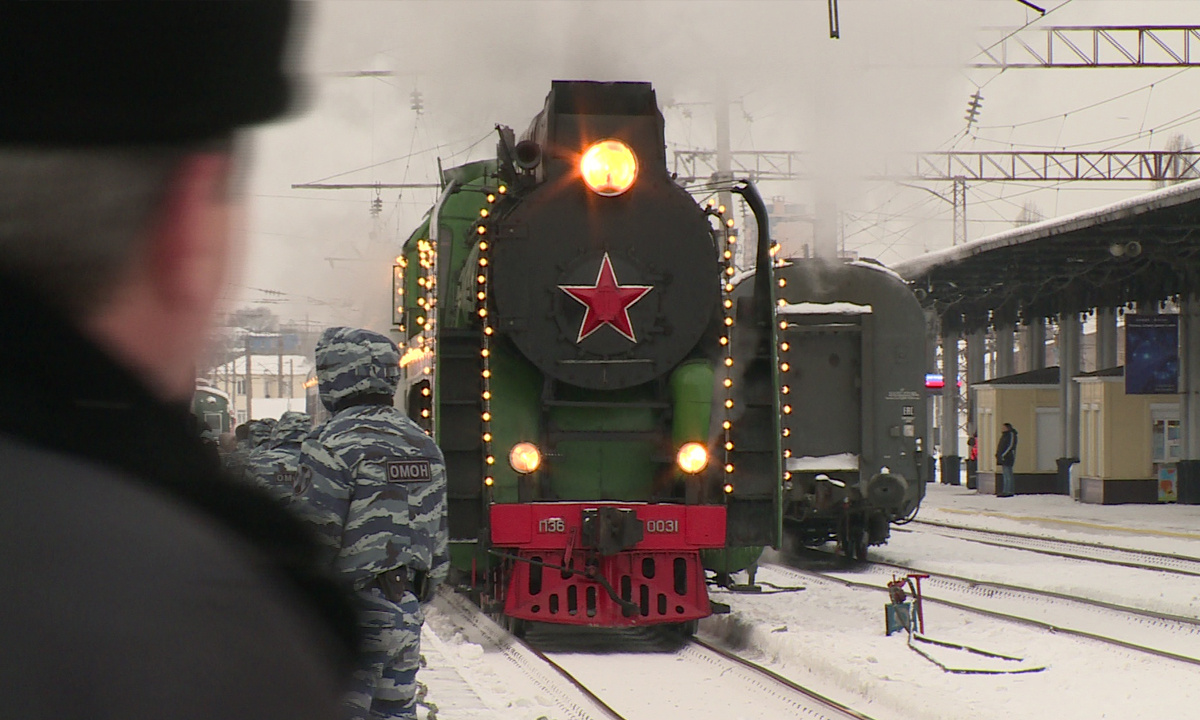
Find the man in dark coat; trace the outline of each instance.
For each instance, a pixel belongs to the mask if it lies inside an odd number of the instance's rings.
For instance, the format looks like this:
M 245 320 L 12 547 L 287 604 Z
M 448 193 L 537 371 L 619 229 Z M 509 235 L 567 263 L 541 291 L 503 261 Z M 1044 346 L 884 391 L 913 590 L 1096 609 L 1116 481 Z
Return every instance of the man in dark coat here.
M 1017 433 L 1011 424 L 1003 423 L 1003 430 L 998 443 L 996 453 L 996 461 L 1002 472 L 1002 480 L 999 495 L 1003 497 L 1013 496 L 1015 489 L 1013 467 L 1015 463 L 1018 438 Z
M 279 115 L 289 103 L 283 64 L 290 4 L 265 0 L 223 3 L 178 1 L 167 3 L 13 3 L 0 25 L 0 362 L 0 715 L 27 720 L 118 718 L 333 720 L 356 652 L 353 606 L 317 563 L 318 548 L 302 524 L 253 487 L 224 476 L 215 454 L 204 447 L 190 411 L 195 361 L 206 341 L 236 240 L 228 222 L 236 209 L 236 129 Z

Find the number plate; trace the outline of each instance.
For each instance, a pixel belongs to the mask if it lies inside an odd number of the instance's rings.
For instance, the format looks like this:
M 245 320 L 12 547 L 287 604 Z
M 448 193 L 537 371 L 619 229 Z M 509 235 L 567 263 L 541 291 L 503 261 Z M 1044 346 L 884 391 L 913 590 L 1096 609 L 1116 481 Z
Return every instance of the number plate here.
M 645 521 L 645 530 L 648 533 L 665 534 L 677 533 L 679 530 L 679 522 L 675 519 L 655 519 Z

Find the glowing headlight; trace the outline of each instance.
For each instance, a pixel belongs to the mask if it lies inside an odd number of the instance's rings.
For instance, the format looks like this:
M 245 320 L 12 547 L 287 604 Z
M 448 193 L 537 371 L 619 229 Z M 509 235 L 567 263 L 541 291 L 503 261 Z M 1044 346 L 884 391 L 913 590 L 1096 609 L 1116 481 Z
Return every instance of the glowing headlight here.
M 687 442 L 680 449 L 677 456 L 677 464 L 682 471 L 689 474 L 696 474 L 702 471 L 707 466 L 709 458 L 706 447 L 700 443 L 696 442 Z
M 536 471 L 540 465 L 540 453 L 536 446 L 528 442 L 522 442 L 513 446 L 509 454 L 509 461 L 512 468 L 517 472 L 521 474 L 527 474 Z
M 596 142 L 585 151 L 580 161 L 580 171 L 585 182 L 590 189 L 600 195 L 608 197 L 616 196 L 625 192 L 634 184 L 638 170 L 636 157 L 628 145 L 618 140 L 609 139 Z

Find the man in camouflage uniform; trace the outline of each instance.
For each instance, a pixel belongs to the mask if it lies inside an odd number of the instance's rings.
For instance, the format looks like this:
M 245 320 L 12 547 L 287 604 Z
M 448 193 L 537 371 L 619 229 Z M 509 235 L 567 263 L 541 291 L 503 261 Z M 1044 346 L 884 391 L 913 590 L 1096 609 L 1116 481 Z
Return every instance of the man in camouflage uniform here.
M 297 490 L 304 493 L 300 511 L 313 522 L 338 572 L 357 591 L 367 659 L 356 673 L 346 703 L 354 718 L 415 718 L 423 603 L 449 571 L 446 479 L 443 455 L 432 439 L 392 403 L 399 381 L 399 349 L 388 337 L 366 330 L 337 327 L 326 330 L 317 344 L 315 355 L 321 402 L 333 413 L 327 423 L 303 441 Z
M 274 420 L 256 419 L 240 425 L 236 429 L 238 440 L 236 450 L 225 458 L 225 466 L 230 475 L 237 478 L 244 478 L 249 470 L 250 456 L 257 450 L 265 445 L 271 436 Z
M 272 418 L 265 418 L 250 421 L 248 435 L 250 453 L 265 445 L 271 437 L 276 421 Z
M 227 473 L 233 477 L 241 478 L 245 471 L 248 457 L 252 447 L 249 434 L 250 430 L 250 423 L 243 423 L 235 427 L 235 433 L 236 444 L 234 449 L 224 457 L 224 467 Z
M 290 411 L 283 414 L 273 429 L 267 442 L 250 453 L 246 470 L 246 477 L 264 489 L 273 497 L 287 505 L 293 500 L 302 442 L 312 428 L 310 415 L 300 412 Z

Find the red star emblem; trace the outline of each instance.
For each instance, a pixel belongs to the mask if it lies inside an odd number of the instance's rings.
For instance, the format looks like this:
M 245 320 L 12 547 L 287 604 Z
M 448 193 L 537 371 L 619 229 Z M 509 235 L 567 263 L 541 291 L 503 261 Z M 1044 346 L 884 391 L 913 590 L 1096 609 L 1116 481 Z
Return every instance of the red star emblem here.
M 558 287 L 586 308 L 576 343 L 588 337 L 603 325 L 608 325 L 632 342 L 637 342 L 627 310 L 654 287 L 647 285 L 622 285 L 618 284 L 608 253 L 604 253 L 595 286 L 560 286 Z

